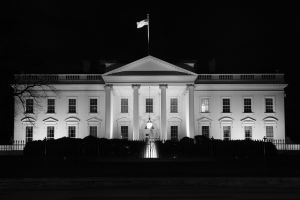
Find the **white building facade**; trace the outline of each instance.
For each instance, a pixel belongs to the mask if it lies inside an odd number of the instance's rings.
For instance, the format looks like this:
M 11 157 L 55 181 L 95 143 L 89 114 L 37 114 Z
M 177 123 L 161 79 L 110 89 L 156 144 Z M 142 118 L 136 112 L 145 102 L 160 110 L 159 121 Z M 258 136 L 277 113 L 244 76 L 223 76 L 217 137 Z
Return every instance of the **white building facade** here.
M 194 138 L 197 134 L 216 139 L 262 139 L 266 137 L 270 139 L 285 139 L 284 90 L 286 86 L 283 74 L 197 74 L 193 72 L 193 66 L 180 67 L 151 56 L 148 56 L 120 67 L 109 66 L 105 74 L 41 74 L 15 75 L 18 79 L 24 81 L 18 85 L 23 88 L 27 81 L 38 80 L 47 80 L 51 87 L 35 87 L 34 91 L 41 94 L 38 98 L 26 97 L 24 104 L 16 97 L 15 102 L 14 140 L 23 140 L 28 141 L 32 140 L 55 139 L 63 137 L 83 138 L 90 135 L 100 138 L 116 138 L 134 140 L 141 140 L 149 136 L 161 140 L 178 140 L 184 137 Z M 152 124 L 152 128 L 146 128 L 146 124 L 150 120 Z

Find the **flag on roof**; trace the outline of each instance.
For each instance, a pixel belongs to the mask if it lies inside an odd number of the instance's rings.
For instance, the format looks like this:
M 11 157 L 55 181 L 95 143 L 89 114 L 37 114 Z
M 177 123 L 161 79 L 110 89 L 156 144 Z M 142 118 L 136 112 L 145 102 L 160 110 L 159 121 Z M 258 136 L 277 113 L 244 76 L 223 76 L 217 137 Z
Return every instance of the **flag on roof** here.
M 137 22 L 137 28 L 142 28 L 142 27 L 147 25 L 148 27 L 149 21 L 148 19 L 144 19 L 144 20 Z

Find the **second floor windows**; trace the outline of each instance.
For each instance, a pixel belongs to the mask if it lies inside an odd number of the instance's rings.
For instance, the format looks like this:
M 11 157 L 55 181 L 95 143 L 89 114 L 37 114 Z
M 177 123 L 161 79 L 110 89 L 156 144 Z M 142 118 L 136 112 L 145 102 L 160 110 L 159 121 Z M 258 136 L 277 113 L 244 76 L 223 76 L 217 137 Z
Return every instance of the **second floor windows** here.
M 244 98 L 244 113 L 251 113 L 252 111 L 252 107 L 251 98 Z
M 68 102 L 69 100 L 68 111 L 70 113 L 76 113 L 76 99 L 69 99 Z
M 153 113 L 153 99 L 151 98 L 146 98 L 146 113 Z
M 47 102 L 47 113 L 55 113 L 55 99 L 48 99 Z
M 26 113 L 33 113 L 33 99 L 26 99 L 26 103 L 25 110 Z
M 265 98 L 265 112 L 268 113 L 273 113 L 274 111 L 274 99 L 272 98 Z
M 230 113 L 230 99 L 228 98 L 223 98 L 222 101 L 223 108 L 222 111 L 224 113 Z
M 121 101 L 121 113 L 128 113 L 128 99 L 126 98 L 122 98 Z
M 201 108 L 200 108 L 202 113 L 206 113 L 209 112 L 209 99 L 207 98 L 202 98 L 201 101 Z
M 98 112 L 97 105 L 97 99 L 96 98 L 92 98 L 91 100 L 90 98 L 90 113 L 97 113 Z
M 176 98 L 171 98 L 170 101 L 170 112 L 173 113 L 178 113 L 178 99 Z

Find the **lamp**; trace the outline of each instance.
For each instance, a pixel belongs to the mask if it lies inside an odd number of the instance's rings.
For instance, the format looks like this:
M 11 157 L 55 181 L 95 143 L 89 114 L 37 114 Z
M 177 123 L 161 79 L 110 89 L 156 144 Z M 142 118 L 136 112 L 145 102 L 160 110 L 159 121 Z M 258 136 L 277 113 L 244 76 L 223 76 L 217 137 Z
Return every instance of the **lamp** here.
M 145 129 L 149 129 L 150 131 L 151 127 L 153 130 L 153 127 L 154 129 L 153 124 L 150 118 L 150 109 L 148 113 L 149 114 L 149 118 L 146 124 L 146 125 Z M 150 98 L 150 85 L 149 87 L 149 100 Z

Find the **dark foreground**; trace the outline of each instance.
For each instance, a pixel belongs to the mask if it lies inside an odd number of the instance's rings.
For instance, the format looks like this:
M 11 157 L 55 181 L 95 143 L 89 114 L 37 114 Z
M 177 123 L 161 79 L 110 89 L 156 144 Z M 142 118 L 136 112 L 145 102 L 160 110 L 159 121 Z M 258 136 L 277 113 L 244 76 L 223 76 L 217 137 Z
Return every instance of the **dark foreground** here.
M 44 199 L 83 199 L 87 200 L 94 199 L 280 199 L 300 199 L 300 155 L 283 154 L 278 156 L 264 159 L 234 158 L 224 158 L 208 157 L 194 160 L 190 159 L 160 160 L 144 160 L 100 159 L 91 157 L 71 158 L 26 158 L 22 156 L 0 156 L 0 199 Z
M 11 199 L 34 199 L 52 200 L 81 199 L 85 200 L 100 199 L 170 199 L 174 200 L 179 199 L 272 199 L 300 199 L 300 178 L 283 177 L 279 178 L 269 177 L 262 178 L 244 177 L 235 178 L 215 177 L 205 178 L 179 177 L 129 178 L 104 178 L 61 178 L 33 179 L 29 178 L 25 179 L 0 179 L 0 199 L 6 200 Z

